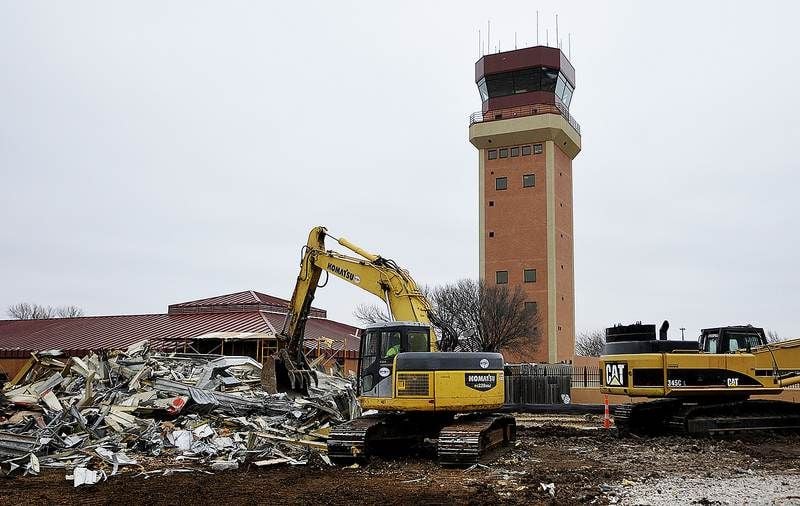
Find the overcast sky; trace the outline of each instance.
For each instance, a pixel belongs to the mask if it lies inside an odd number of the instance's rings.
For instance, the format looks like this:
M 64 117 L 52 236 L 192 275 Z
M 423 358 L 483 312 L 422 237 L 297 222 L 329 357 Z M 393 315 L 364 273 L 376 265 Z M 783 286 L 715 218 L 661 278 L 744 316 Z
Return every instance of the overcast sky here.
M 540 12 L 540 41 L 549 27 L 552 46 L 556 11 L 565 48 L 570 32 L 577 83 L 571 111 L 582 125 L 583 149 L 574 162 L 576 313 L 578 331 L 599 328 L 618 322 L 671 320 L 674 338 L 684 326 L 692 337 L 704 326 L 752 322 L 791 337 L 800 336 L 800 215 L 798 145 L 800 138 L 799 4 L 792 2 L 284 2 L 45 2 L 0 0 L 0 288 L 0 309 L 18 301 L 81 305 L 91 315 L 163 312 L 170 303 L 250 289 L 289 298 L 297 274 L 300 251 L 310 227 L 319 224 L 407 267 L 422 284 L 436 284 L 478 274 L 477 154 L 468 141 L 468 115 L 481 107 L 473 76 L 479 35 L 490 18 L 492 45 L 505 50 L 536 42 L 536 9 Z M 335 319 L 351 322 L 354 304 L 378 300 L 343 282 L 332 281 L 315 299 Z

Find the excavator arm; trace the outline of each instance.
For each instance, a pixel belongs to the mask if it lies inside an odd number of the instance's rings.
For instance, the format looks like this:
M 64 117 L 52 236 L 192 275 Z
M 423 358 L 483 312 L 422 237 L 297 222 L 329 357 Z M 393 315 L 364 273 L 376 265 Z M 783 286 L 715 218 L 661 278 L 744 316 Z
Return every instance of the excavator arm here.
M 392 320 L 428 323 L 431 306 L 410 275 L 393 261 L 369 252 L 342 238 L 335 238 L 329 235 L 324 227 L 319 226 L 312 229 L 302 255 L 300 269 L 282 331 L 278 336 L 278 351 L 274 356 L 266 358 L 262 372 L 262 386 L 272 393 L 289 391 L 307 394 L 308 387 L 317 382 L 316 374 L 309 366 L 303 350 L 303 336 L 317 287 L 323 272 L 342 279 L 381 298 L 387 304 Z M 357 255 L 353 257 L 325 249 L 325 236 L 333 238 L 341 245 Z M 436 337 L 431 333 L 430 350 L 436 350 Z

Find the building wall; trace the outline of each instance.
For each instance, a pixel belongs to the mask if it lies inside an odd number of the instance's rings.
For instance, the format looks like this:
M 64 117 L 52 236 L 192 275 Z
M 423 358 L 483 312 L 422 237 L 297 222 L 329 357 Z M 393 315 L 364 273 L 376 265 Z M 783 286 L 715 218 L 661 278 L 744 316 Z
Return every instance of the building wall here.
M 526 296 L 526 301 L 536 302 L 540 316 L 539 329 L 542 336 L 540 341 L 546 341 L 549 326 L 548 311 L 547 179 L 545 153 L 533 154 L 533 143 L 498 146 L 492 150 L 520 148 L 520 156 L 488 160 L 488 149 L 480 150 L 485 164 L 482 184 L 484 220 L 481 233 L 485 246 L 483 271 L 482 276 L 490 284 L 495 284 L 497 271 L 508 271 L 508 287 L 521 286 Z M 528 350 L 515 350 L 518 359 L 530 361 L 548 361 L 548 346 L 541 342 L 535 348 Z M 523 273 L 525 269 L 536 269 L 536 282 L 523 283 Z M 523 187 L 523 176 L 527 174 L 534 174 L 535 183 L 533 187 Z M 507 190 L 496 190 L 496 178 L 507 177 Z M 521 155 L 523 145 L 531 145 L 531 155 Z
M 560 115 L 542 115 L 473 124 L 470 128 L 471 142 L 479 149 L 480 225 L 480 275 L 488 284 L 495 284 L 497 271 L 508 271 L 508 287 L 521 286 L 528 302 L 536 302 L 540 321 L 538 327 L 540 337 L 536 346 L 529 349 L 506 350 L 513 361 L 559 362 L 572 360 L 574 352 L 574 273 L 572 159 L 580 150 L 580 138 Z M 525 283 L 523 275 L 525 269 L 536 269 L 536 281 Z M 534 187 L 523 187 L 523 177 L 531 173 L 535 179 Z M 498 190 L 496 180 L 507 177 L 507 188 Z M 531 155 L 522 155 L 522 146 L 531 146 Z M 511 156 L 512 148 L 520 147 L 519 156 Z M 500 157 L 502 149 L 508 149 L 508 157 Z M 490 159 L 490 152 L 496 150 L 498 157 Z M 541 145 L 541 153 L 536 153 L 535 145 Z
M 575 334 L 575 311 L 573 211 L 572 160 L 554 143 L 548 143 L 547 149 L 554 149 L 554 159 L 555 227 L 554 239 L 555 245 L 556 293 L 555 291 L 557 348 L 556 361 L 567 361 L 572 359 L 574 354 Z

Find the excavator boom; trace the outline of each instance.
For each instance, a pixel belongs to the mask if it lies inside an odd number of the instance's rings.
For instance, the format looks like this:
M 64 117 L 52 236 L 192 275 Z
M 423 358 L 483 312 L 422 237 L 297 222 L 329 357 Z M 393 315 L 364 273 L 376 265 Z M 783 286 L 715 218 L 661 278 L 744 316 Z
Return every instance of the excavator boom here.
M 333 275 L 374 294 L 385 301 L 393 319 L 397 320 L 429 323 L 430 305 L 408 272 L 402 269 L 393 261 L 371 253 L 343 238 L 335 239 L 340 245 L 357 254 L 360 258 L 345 255 L 325 249 L 325 239 L 328 235 L 325 227 L 319 226 L 312 229 L 303 250 L 299 272 L 282 331 L 278 336 L 278 350 L 276 354 L 266 359 L 262 371 L 262 386 L 271 393 L 288 392 L 307 394 L 309 387 L 316 384 L 316 375 L 307 362 L 303 348 L 303 336 L 317 287 L 323 272 Z M 431 333 L 430 349 L 435 351 L 436 341 Z

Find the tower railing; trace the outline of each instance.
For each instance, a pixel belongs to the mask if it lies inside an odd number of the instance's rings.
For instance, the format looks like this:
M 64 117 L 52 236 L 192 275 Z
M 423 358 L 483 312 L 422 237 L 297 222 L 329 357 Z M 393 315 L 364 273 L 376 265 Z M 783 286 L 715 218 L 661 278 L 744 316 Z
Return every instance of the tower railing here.
M 566 106 L 559 102 L 555 104 L 540 104 L 521 106 L 510 108 L 491 110 L 486 112 L 478 111 L 471 114 L 469 120 L 470 126 L 476 123 L 501 120 L 543 114 L 559 114 L 564 117 L 580 136 L 581 131 L 579 123 L 570 115 Z

